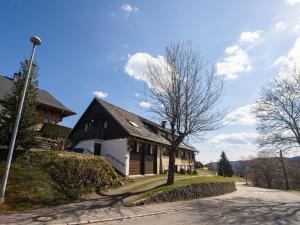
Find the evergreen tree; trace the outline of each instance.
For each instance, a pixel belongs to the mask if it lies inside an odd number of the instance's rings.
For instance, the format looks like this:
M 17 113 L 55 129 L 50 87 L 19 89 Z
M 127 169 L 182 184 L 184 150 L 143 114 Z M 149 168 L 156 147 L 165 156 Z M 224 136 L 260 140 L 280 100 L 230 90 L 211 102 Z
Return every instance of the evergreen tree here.
M 37 109 L 37 95 L 38 79 L 37 81 L 38 73 L 38 68 L 36 63 L 33 63 L 29 81 L 26 94 L 23 108 L 20 121 L 16 142 L 16 147 L 21 147 L 25 150 L 28 150 L 33 147 L 36 147 L 37 143 L 36 137 L 38 133 L 35 127 L 37 123 L 38 116 Z M 17 79 L 13 83 L 13 85 L 9 93 L 7 93 L 3 100 L 3 108 L 0 113 L 0 144 L 4 145 L 9 146 L 16 118 L 20 100 L 23 89 L 25 83 L 25 79 L 29 68 L 29 60 L 24 60 L 26 61 L 19 63 L 21 64 L 20 69 L 17 75 Z
M 224 151 L 221 153 L 221 157 L 218 163 L 218 174 L 219 176 L 230 177 L 233 175 L 233 172 L 231 164 L 226 155 Z

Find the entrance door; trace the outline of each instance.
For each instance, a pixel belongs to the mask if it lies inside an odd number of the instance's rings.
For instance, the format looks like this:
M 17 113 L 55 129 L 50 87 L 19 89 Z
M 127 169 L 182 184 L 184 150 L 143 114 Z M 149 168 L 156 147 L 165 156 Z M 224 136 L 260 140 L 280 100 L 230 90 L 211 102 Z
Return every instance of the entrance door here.
M 95 143 L 94 146 L 94 155 L 101 155 L 101 144 L 97 143 Z
M 137 175 L 141 174 L 141 156 L 140 154 L 131 152 L 130 155 L 129 173 L 131 175 Z
M 143 174 L 154 174 L 158 173 L 156 171 L 157 150 L 157 146 L 155 145 L 145 144 L 143 150 L 143 170 Z

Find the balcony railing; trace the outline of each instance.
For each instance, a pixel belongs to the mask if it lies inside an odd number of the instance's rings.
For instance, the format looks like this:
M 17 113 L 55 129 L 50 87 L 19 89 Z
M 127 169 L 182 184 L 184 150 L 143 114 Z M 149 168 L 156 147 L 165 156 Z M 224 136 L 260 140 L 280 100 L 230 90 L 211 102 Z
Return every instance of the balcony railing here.
M 101 139 L 103 138 L 103 134 L 104 130 L 103 128 L 95 127 L 91 127 L 86 130 L 79 130 L 75 132 L 72 136 L 70 140 L 71 141 L 73 145 L 75 145 L 79 142 L 84 140 L 93 139 Z

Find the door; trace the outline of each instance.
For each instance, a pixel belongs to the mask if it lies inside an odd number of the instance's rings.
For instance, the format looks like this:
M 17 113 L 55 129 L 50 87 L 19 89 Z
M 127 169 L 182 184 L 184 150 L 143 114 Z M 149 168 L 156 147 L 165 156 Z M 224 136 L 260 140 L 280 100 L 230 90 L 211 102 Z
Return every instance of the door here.
M 141 154 L 137 153 L 135 153 L 131 152 L 130 155 L 129 172 L 130 175 L 137 175 L 141 174 Z
M 156 169 L 157 151 L 157 146 L 155 145 L 145 144 L 143 153 L 143 171 L 144 173 L 142 174 L 155 174 L 157 173 Z
M 101 155 L 101 144 L 97 143 L 95 143 L 94 146 L 94 155 Z

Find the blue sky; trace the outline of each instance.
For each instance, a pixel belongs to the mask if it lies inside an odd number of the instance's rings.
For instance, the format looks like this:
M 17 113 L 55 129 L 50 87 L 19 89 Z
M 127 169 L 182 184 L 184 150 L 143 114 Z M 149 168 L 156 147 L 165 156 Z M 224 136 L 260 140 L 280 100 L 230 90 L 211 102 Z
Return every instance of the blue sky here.
M 220 130 L 207 134 L 205 142 L 194 144 L 201 151 L 197 158 L 204 162 L 217 160 L 222 150 L 226 151 L 230 159 L 234 160 L 256 152 L 255 137 L 255 117 L 248 111 L 257 98 L 260 88 L 273 78 L 282 74 L 300 61 L 300 0 L 255 0 L 241 1 L 233 0 L 221 1 L 213 0 L 201 1 L 185 0 L 155 1 L 82 1 L 54 1 L 28 1 L 0 0 L 0 74 L 10 76 L 19 69 L 19 62 L 29 56 L 31 48 L 29 37 L 35 34 L 39 35 L 43 42 L 36 55 L 40 70 L 40 87 L 49 91 L 78 114 L 64 120 L 63 124 L 72 127 L 90 102 L 96 93 L 108 101 L 138 114 L 152 118 L 141 106 L 136 94 L 142 91 L 146 79 L 142 73 L 146 58 L 154 60 L 163 53 L 164 47 L 172 41 L 191 41 L 200 48 L 205 60 L 214 65 L 217 73 L 225 78 L 225 87 L 221 108 L 229 108 L 229 113 L 224 122 L 225 126 Z

